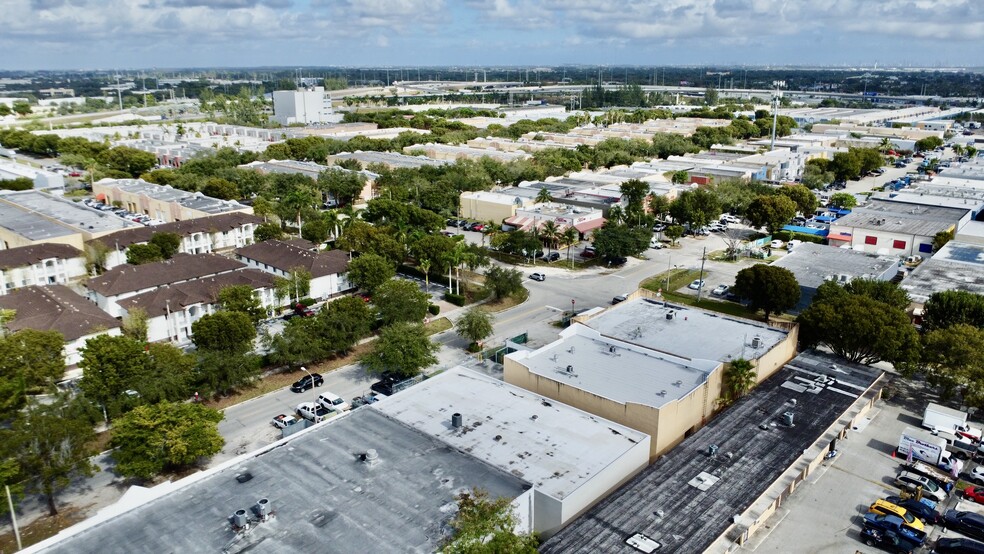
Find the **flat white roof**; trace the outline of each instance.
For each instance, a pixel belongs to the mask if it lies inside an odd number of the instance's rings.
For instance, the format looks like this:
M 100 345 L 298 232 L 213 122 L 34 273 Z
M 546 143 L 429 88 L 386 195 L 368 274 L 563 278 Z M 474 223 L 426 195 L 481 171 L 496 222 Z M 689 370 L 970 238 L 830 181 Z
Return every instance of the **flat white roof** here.
M 639 444 L 648 452 L 648 435 L 474 371 L 459 366 L 428 379 L 369 407 L 528 482 L 541 492 L 559 499 L 565 498 Z M 461 428 L 451 427 L 453 413 L 462 414 Z
M 508 355 L 528 368 L 533 373 L 619 403 L 634 403 L 658 408 L 688 395 L 705 382 L 709 375 L 721 362 L 704 359 L 687 359 L 653 349 L 606 337 L 597 331 L 580 324 L 575 324 L 562 331 L 560 339 L 533 352 L 520 351 Z
M 787 332 L 760 323 L 684 306 L 679 306 L 649 299 L 637 298 L 620 304 L 587 321 L 586 325 L 597 330 L 604 335 L 686 358 L 701 358 L 729 362 L 733 359 L 740 358 L 754 360 L 765 354 L 787 337 Z M 671 310 L 675 316 L 672 320 L 665 318 Z M 759 337 L 758 347 L 753 346 L 754 337 Z

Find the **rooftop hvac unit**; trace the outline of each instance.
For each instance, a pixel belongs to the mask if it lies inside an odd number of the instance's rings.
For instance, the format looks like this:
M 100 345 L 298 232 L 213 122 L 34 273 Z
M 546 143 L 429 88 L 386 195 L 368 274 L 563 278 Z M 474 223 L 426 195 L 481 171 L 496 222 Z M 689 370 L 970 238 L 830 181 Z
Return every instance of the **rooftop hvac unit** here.
M 246 510 L 242 509 L 238 509 L 232 516 L 232 522 L 234 526 L 240 528 L 245 527 L 248 523 L 248 518 Z
M 794 412 L 788 411 L 783 413 L 783 422 L 786 426 L 790 427 L 794 427 Z
M 711 457 L 715 456 L 719 448 L 717 445 L 713 444 L 708 447 L 707 455 Z
M 573 366 L 571 365 L 567 365 L 566 368 L 566 372 L 569 373 L 573 373 Z
M 751 342 L 751 347 L 756 349 L 760 347 L 762 343 L 762 339 L 758 336 L 754 336 Z
M 266 498 L 261 498 L 256 504 L 253 508 L 254 513 L 261 518 L 269 515 L 272 509 L 269 500 Z
M 672 310 L 667 312 L 665 317 L 666 317 L 667 320 L 671 320 L 675 318 L 676 314 L 675 311 Z

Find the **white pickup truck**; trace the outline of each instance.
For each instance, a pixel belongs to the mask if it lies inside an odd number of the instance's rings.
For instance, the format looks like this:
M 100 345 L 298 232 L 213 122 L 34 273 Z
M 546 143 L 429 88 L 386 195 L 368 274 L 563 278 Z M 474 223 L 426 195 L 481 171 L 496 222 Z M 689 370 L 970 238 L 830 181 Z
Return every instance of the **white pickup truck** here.
M 321 405 L 314 402 L 301 402 L 296 408 L 297 415 L 314 423 L 320 423 L 336 413 L 327 409 Z

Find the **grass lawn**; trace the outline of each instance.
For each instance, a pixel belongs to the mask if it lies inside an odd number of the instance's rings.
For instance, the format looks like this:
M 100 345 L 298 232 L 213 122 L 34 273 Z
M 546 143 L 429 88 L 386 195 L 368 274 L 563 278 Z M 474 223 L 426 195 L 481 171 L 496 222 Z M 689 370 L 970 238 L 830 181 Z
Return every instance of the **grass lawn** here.
M 426 332 L 428 336 L 436 334 L 452 328 L 453 326 L 452 322 L 446 317 L 441 317 L 431 321 L 424 325 Z
M 695 296 L 674 292 L 700 277 L 700 270 L 683 269 L 677 268 L 657 275 L 643 281 L 641 287 L 654 292 L 663 290 L 662 294 L 668 301 L 679 304 L 698 307 L 708 310 L 748 319 L 760 320 L 757 313 L 738 303 L 716 300 L 705 297 L 701 298 L 699 302 Z M 669 275 L 669 288 L 665 286 Z
M 529 297 L 529 291 L 524 288 L 521 294 L 504 298 L 498 298 L 485 304 L 483 307 L 491 313 L 497 313 L 508 309 L 524 302 Z
M 209 400 L 205 402 L 206 406 L 216 409 L 222 409 L 288 386 L 306 374 L 299 370 L 290 372 L 274 373 L 257 380 L 254 386 L 239 391 L 229 396 L 222 397 L 216 400 Z M 336 357 L 326 361 L 308 366 L 309 371 L 325 374 L 349 364 L 356 363 L 359 357 L 370 349 L 372 345 L 371 342 L 355 346 L 346 356 Z

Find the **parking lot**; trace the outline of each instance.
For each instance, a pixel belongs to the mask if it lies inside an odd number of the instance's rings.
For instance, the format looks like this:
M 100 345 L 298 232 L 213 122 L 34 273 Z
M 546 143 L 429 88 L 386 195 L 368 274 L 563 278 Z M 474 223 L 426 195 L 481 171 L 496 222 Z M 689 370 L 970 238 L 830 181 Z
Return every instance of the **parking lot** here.
M 863 516 L 874 501 L 899 492 L 892 482 L 904 460 L 891 456 L 905 427 L 920 427 L 923 407 L 934 399 L 921 387 L 905 387 L 900 395 L 890 400 L 882 400 L 869 414 L 867 419 L 837 445 L 839 453 L 799 487 L 765 526 L 742 550 L 763 553 L 809 552 L 814 553 L 885 552 L 879 548 L 865 545 L 860 538 Z M 929 552 L 933 543 L 941 536 L 961 536 L 955 532 L 927 524 L 928 540 L 920 552 Z M 941 512 L 953 507 L 959 499 L 955 491 L 940 508 Z

